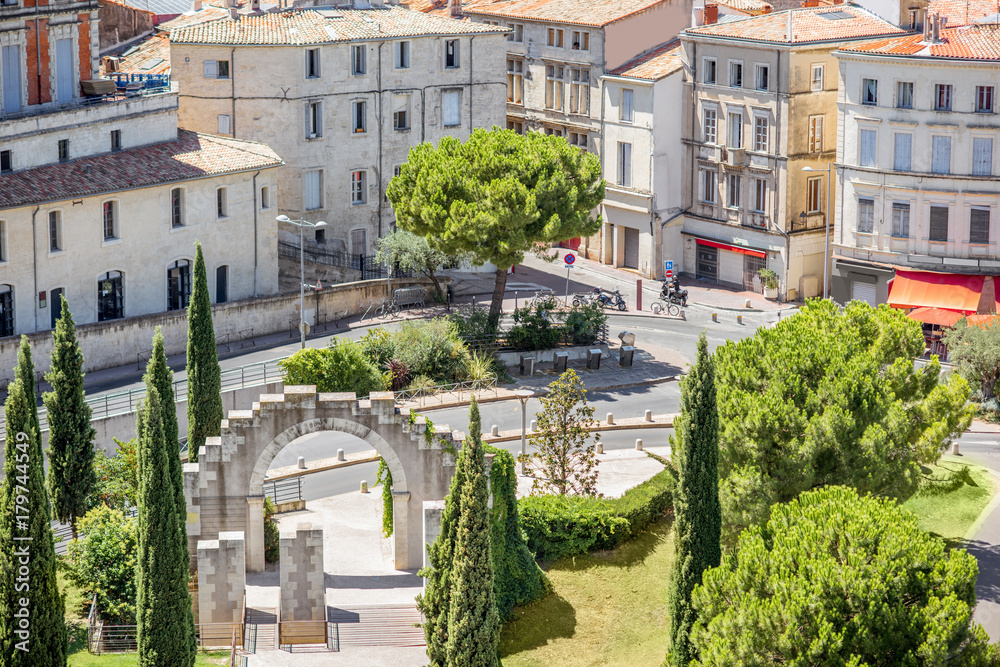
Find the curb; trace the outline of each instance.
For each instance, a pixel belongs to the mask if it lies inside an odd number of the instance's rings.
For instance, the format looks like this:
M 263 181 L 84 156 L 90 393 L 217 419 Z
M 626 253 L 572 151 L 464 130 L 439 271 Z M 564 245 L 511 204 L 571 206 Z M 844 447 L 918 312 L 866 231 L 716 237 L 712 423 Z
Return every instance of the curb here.
M 601 423 L 587 429 L 588 432 L 595 432 L 599 433 L 607 431 L 630 430 L 660 428 L 673 428 L 674 420 L 674 416 L 671 414 L 669 420 L 662 422 L 650 422 L 640 421 L 634 424 L 626 423 L 614 423 L 610 425 Z M 520 440 L 521 435 L 519 430 L 515 432 L 502 432 L 497 436 L 491 436 L 484 433 L 482 437 L 483 441 L 490 444 L 501 442 L 507 442 Z M 526 436 L 529 437 L 537 431 L 526 432 Z
M 265 482 L 269 482 L 304 476 L 310 474 L 322 472 L 340 468 L 344 468 L 367 463 L 376 462 L 382 457 L 377 454 L 375 456 L 361 459 L 342 461 L 313 468 L 308 468 L 265 478 Z
M 962 537 L 962 541 L 965 542 L 972 540 L 975 534 L 981 530 L 987 519 L 1000 505 L 1000 474 L 993 470 L 984 466 L 980 466 L 991 474 L 995 479 L 994 496 Z M 951 459 L 958 460 L 953 455 Z

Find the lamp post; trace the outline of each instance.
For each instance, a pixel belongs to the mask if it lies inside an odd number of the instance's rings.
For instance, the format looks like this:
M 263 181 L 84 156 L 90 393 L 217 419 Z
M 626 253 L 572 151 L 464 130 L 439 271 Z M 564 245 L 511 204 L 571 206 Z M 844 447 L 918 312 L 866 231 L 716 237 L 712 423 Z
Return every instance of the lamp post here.
M 299 228 L 300 242 L 299 248 L 300 262 L 300 326 L 299 324 L 301 349 L 305 349 L 306 325 L 304 317 L 304 240 L 303 231 L 305 227 L 314 228 L 322 228 L 327 226 L 326 221 L 319 221 L 315 223 L 310 222 L 303 219 L 290 219 L 287 215 L 281 214 L 275 219 L 279 222 L 291 224 Z
M 526 405 L 528 400 L 535 394 L 532 390 L 522 389 L 514 392 L 515 396 L 517 396 L 520 402 L 522 415 L 521 440 L 520 476 L 526 475 L 526 426 L 527 422 L 526 417 Z
M 832 211 L 832 170 L 835 163 L 829 162 L 826 170 L 828 177 L 828 188 L 825 217 L 825 237 L 823 295 L 824 299 L 828 298 L 829 294 L 828 288 L 829 266 L 829 245 L 830 219 Z M 817 172 L 823 170 L 818 170 L 810 166 L 804 166 L 801 171 L 808 172 Z

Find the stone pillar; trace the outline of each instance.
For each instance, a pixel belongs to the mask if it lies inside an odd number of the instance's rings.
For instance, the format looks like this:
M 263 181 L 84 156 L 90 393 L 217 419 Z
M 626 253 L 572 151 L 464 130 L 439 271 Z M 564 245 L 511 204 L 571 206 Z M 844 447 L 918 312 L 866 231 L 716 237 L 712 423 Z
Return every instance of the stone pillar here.
M 247 496 L 246 567 L 247 572 L 263 572 L 265 568 L 264 549 L 264 537 L 263 512 L 264 496 Z
M 326 615 L 323 549 L 323 529 L 304 522 L 293 531 L 280 531 L 280 559 L 279 563 L 280 599 L 280 621 L 326 621 Z
M 409 525 L 412 521 L 415 531 L 420 524 L 421 518 L 419 514 L 422 510 L 418 507 L 416 517 L 409 516 L 410 509 L 409 502 L 411 494 L 407 491 L 400 492 L 392 491 L 393 503 L 393 539 L 394 567 L 398 570 L 413 568 L 419 568 L 419 562 L 410 562 L 420 557 L 418 552 L 413 553 L 411 558 L 409 539 Z
M 425 501 L 422 503 L 423 507 L 423 538 L 424 542 L 423 563 L 424 568 L 430 566 L 427 547 L 435 541 L 440 534 L 441 530 L 442 517 L 445 507 L 446 501 L 442 500 L 435 501 Z
M 218 540 L 199 540 L 197 546 L 198 580 L 198 607 L 202 646 L 229 646 L 232 640 L 233 627 L 237 628 L 238 633 L 242 632 L 241 617 L 246 587 L 245 550 L 245 532 L 220 532 Z M 238 634 L 238 641 L 242 642 L 242 635 Z

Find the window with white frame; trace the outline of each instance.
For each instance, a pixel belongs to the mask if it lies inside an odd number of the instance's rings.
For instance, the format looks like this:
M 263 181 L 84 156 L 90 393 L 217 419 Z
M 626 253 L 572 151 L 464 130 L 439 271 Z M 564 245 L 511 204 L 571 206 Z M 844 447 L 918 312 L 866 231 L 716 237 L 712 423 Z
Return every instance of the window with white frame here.
M 935 84 L 935 110 L 942 111 L 950 111 L 952 108 L 952 98 L 953 86 L 950 84 Z
M 989 137 L 973 137 L 973 148 L 972 171 L 973 175 L 988 176 L 992 175 L 992 159 L 993 139 Z
M 976 102 L 975 111 L 978 113 L 992 113 L 994 110 L 994 86 L 976 86 Z
M 191 268 L 190 260 L 182 259 L 174 262 L 167 268 L 168 288 L 168 311 L 185 309 L 189 304 L 192 289 Z
M 625 187 L 631 187 L 632 183 L 632 143 L 618 142 L 618 185 Z
M 589 115 L 590 87 L 589 69 L 585 68 L 570 68 L 570 81 L 569 114 Z
M 452 69 L 460 67 L 459 48 L 459 40 L 455 39 L 445 40 L 445 61 L 444 66 L 448 69 Z
M 715 145 L 717 137 L 717 109 L 706 106 L 703 110 L 703 142 Z
M 929 212 L 929 240 L 935 242 L 948 242 L 949 210 L 948 206 L 936 205 L 931 205 Z
M 518 59 L 507 58 L 507 101 L 512 103 L 519 104 L 523 104 L 523 61 Z
M 951 157 L 951 136 L 946 136 L 936 135 L 932 137 L 932 172 L 944 174 L 950 173 Z
M 761 91 L 767 91 L 769 88 L 769 65 L 765 64 L 755 64 L 755 89 Z
M 323 132 L 322 102 L 307 102 L 306 109 L 306 139 L 313 139 L 321 137 Z
M 365 204 L 367 199 L 367 190 L 366 186 L 367 174 L 365 170 L 356 170 L 351 173 L 351 199 L 352 205 L 358 205 Z
M 447 90 L 442 93 L 443 113 L 443 124 L 447 127 L 452 127 L 461 125 L 461 90 Z
M 60 211 L 50 211 L 48 216 L 49 220 L 49 252 L 54 253 L 62 250 L 62 220 Z
M 217 218 L 221 219 L 228 217 L 227 187 L 219 187 L 217 190 L 216 204 L 217 202 Z
M 910 203 L 894 202 L 892 206 L 892 236 L 898 238 L 909 238 Z
M 727 177 L 727 198 L 726 207 L 739 210 L 741 201 L 741 175 L 736 173 L 730 173 Z
M 706 203 L 712 204 L 716 204 L 716 195 L 718 187 L 718 174 L 715 170 L 707 169 L 702 169 L 700 175 L 701 175 L 700 182 L 701 187 L 700 190 L 701 200 Z
M 634 91 L 631 89 L 622 89 L 621 94 L 620 119 L 623 122 L 631 123 L 634 119 Z
M 742 114 L 738 112 L 731 112 L 728 114 L 727 133 L 727 146 L 731 148 L 740 148 L 743 146 L 742 135 Z
M 739 88 L 743 86 L 743 61 L 729 61 L 729 83 L 730 87 Z
M 814 115 L 809 117 L 808 122 L 808 150 L 812 153 L 818 153 L 823 151 L 824 115 Z
M 912 134 L 908 133 L 894 133 L 894 169 L 898 171 L 911 171 L 912 149 Z
M 410 112 L 411 96 L 408 94 L 393 95 L 393 128 L 398 131 L 410 129 Z
M 395 66 L 396 69 L 408 69 L 410 66 L 410 47 L 411 43 L 408 41 L 399 41 L 401 42 L 396 42 L 394 50 Z
M 205 60 L 203 64 L 203 70 L 204 78 L 217 79 L 226 79 L 230 78 L 230 74 L 229 61 L 225 60 Z
M 897 83 L 896 108 L 911 109 L 913 108 L 913 82 L 907 82 L 901 81 Z
M 754 178 L 753 181 L 754 186 L 753 193 L 753 211 L 757 213 L 763 213 L 766 211 L 767 199 L 767 181 L 762 178 Z
M 307 210 L 314 210 L 323 208 L 323 170 L 317 169 L 304 171 L 304 208 Z
M 862 78 L 861 103 L 864 105 L 877 105 L 878 101 L 878 91 L 877 80 L 869 78 Z
M 231 130 L 230 115 L 226 114 L 221 114 L 217 116 L 217 123 L 218 133 L 224 135 L 230 134 Z
M 563 110 L 563 105 L 564 67 L 559 65 L 546 65 L 545 108 L 558 111 Z
M 874 227 L 874 200 L 870 198 L 858 198 L 858 214 L 857 233 L 869 234 L 873 233 Z
M 362 75 L 366 73 L 366 45 L 353 45 L 351 48 L 351 75 Z
M 807 213 L 820 213 L 822 205 L 822 177 L 812 177 L 807 180 Z
M 352 103 L 352 131 L 355 133 L 362 133 L 366 132 L 366 126 L 367 114 L 366 101 L 362 100 L 357 100 Z
M 118 205 L 117 201 L 112 200 L 103 202 L 102 207 L 102 217 L 104 241 L 114 240 L 119 238 L 118 209 Z
M 184 227 L 183 195 L 183 190 L 180 188 L 173 188 L 170 192 L 170 204 L 171 226 L 174 228 Z
M 861 128 L 859 134 L 859 165 L 865 167 L 875 167 L 877 160 L 877 130 Z
M 305 59 L 306 57 L 305 68 L 306 78 L 320 78 L 320 49 L 318 48 L 305 49 Z
M 760 152 L 766 152 L 768 149 L 769 119 L 767 116 L 759 115 L 754 115 L 754 150 Z
M 549 28 L 547 35 L 548 38 L 547 45 L 551 47 L 562 48 L 563 46 L 563 29 Z
M 971 244 L 989 244 L 990 240 L 990 209 L 987 207 L 973 206 L 970 211 L 970 235 L 969 239 Z
M 589 32 L 585 31 L 572 31 L 572 37 L 571 48 L 574 50 L 589 51 Z
M 717 84 L 717 62 L 715 58 L 703 58 L 703 73 L 702 82 L 708 84 Z
M 822 91 L 824 87 L 824 80 L 825 66 L 822 64 L 813 64 L 811 67 L 811 91 L 815 92 Z

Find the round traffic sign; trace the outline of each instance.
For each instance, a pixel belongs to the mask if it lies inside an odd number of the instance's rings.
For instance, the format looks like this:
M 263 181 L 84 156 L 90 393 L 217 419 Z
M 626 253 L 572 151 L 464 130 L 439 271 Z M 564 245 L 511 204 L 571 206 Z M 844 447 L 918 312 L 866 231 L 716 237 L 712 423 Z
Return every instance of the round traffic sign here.
M 667 278 L 671 278 L 673 275 L 673 271 L 671 270 L 666 270 L 665 273 L 665 277 Z
M 575 255 L 571 254 L 572 253 L 568 253 L 564 256 L 564 262 L 568 265 L 570 265 L 574 264 L 575 260 Z

